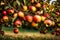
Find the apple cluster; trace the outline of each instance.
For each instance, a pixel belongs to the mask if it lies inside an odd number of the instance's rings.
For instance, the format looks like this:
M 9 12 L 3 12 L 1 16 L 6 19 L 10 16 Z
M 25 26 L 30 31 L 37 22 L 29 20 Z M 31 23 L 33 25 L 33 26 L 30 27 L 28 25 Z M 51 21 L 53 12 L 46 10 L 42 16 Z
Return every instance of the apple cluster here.
M 30 6 L 25 5 L 21 6 L 20 4 L 21 8 L 21 9 L 17 11 L 19 12 L 16 12 L 17 8 L 15 11 L 14 7 L 12 8 L 2 9 L 2 11 L 0 12 L 2 16 L 0 21 L 2 26 L 2 24 L 5 26 L 11 27 L 11 24 L 14 28 L 15 26 L 14 33 L 18 33 L 18 28 L 17 30 L 18 27 L 31 29 L 40 30 L 40 33 L 44 33 L 44 34 L 48 32 L 49 30 L 54 32 L 51 33 L 54 34 L 56 33 L 58 36 L 60 34 L 59 30 L 60 32 L 60 27 L 59 29 L 60 25 L 60 11 L 55 10 L 57 11 L 53 11 L 56 9 L 53 7 L 51 7 L 55 5 L 52 5 L 45 3 L 43 5 L 39 2 L 35 2 L 32 0 L 32 4 L 28 5 Z M 6 5 L 5 3 L 4 5 Z M 33 4 L 34 4 L 34 5 L 33 6 Z

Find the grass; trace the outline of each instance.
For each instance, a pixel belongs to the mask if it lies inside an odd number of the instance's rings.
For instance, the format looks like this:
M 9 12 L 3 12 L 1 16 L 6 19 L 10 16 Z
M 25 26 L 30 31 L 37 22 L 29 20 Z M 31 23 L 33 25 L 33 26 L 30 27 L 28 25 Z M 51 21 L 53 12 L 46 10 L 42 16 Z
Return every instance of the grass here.
M 1 29 L 4 30 L 5 34 L 6 35 L 2 36 L 0 34 L 0 40 L 60 40 L 60 37 L 59 39 L 60 35 L 59 37 L 54 35 L 48 34 L 41 34 L 40 35 L 39 30 L 35 30 L 31 29 L 33 30 L 26 29 L 18 28 L 19 29 L 19 33 L 18 34 L 14 34 L 13 31 L 14 28 L 10 28 L 4 27 Z

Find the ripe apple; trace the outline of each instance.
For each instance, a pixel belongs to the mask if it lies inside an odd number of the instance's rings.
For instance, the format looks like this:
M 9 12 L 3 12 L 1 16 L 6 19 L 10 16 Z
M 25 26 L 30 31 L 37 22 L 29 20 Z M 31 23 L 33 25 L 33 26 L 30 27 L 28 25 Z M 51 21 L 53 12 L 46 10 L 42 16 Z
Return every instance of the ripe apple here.
M 48 19 L 44 21 L 44 24 L 49 24 L 51 26 L 52 25 L 52 21 Z
M 58 15 L 60 15 L 60 13 L 58 12 L 55 13 Z
M 45 13 L 44 16 L 50 18 L 50 14 L 49 13 Z
M 14 23 L 15 27 L 16 25 L 17 27 L 22 25 L 22 22 L 20 20 L 16 20 Z
M 38 27 L 38 23 L 32 22 L 31 26 L 32 25 L 34 27 Z
M 60 31 L 60 28 L 57 28 L 56 31 Z
M 14 13 L 14 9 L 8 9 L 7 11 L 8 13 L 12 13 L 13 14 Z
M 20 17 L 24 18 L 24 14 L 22 11 L 18 12 L 17 16 L 18 15 Z
M 35 0 L 31 0 L 31 1 L 33 4 Z
M 41 4 L 40 3 L 36 3 L 35 7 L 36 6 L 37 7 L 41 7 Z
M 34 15 L 33 20 L 35 22 L 41 22 L 41 16 L 37 15 Z
M 27 11 L 27 6 L 23 6 L 23 11 Z
M 16 18 L 17 17 L 17 13 L 14 13 L 13 16 L 13 18 Z
M 7 15 L 7 12 L 5 11 L 2 12 L 3 15 Z
M 33 21 L 33 17 L 31 15 L 27 15 L 25 18 L 26 21 L 31 22 Z
M 8 19 L 8 16 L 3 16 L 3 20 L 6 21 L 8 21 L 9 17 Z
M 19 28 L 14 28 L 14 30 L 13 30 L 15 34 L 17 34 L 19 30 L 17 29 Z
M 45 16 L 41 16 L 41 21 L 43 21 L 47 18 Z
M 36 12 L 34 11 L 36 11 L 36 7 L 34 6 L 29 6 L 30 11 Z

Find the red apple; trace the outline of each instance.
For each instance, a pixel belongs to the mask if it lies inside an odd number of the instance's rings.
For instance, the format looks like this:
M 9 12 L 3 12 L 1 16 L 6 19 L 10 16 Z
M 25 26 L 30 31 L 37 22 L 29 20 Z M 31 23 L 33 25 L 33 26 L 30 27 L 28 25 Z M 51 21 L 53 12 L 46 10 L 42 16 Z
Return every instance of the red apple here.
M 3 16 L 3 20 L 5 21 L 6 19 L 8 22 L 8 16 Z
M 50 18 L 50 14 L 49 13 L 45 13 L 44 16 Z
M 52 25 L 52 21 L 48 19 L 44 21 L 44 24 L 47 24 Z
M 23 11 L 27 11 L 27 6 L 23 6 Z
M 19 20 L 16 20 L 14 23 L 15 26 L 21 26 L 22 24 L 23 23 Z
M 13 30 L 15 34 L 17 34 L 19 30 L 17 29 L 19 28 L 14 28 L 14 30 Z
M 36 7 L 34 6 L 29 6 L 30 11 L 36 12 L 34 11 L 36 11 Z
M 41 7 L 41 4 L 40 3 L 36 3 L 35 7 L 36 6 L 37 7 Z
M 41 22 L 41 16 L 37 15 L 34 15 L 33 20 L 35 22 Z
M 33 17 L 31 15 L 27 15 L 25 18 L 26 21 L 31 22 L 33 21 Z
M 58 12 L 55 13 L 58 15 L 60 15 L 60 13 Z
M 60 31 L 60 28 L 57 28 L 56 31 Z
M 43 21 L 47 18 L 45 16 L 41 16 L 41 21 Z
M 32 22 L 31 26 L 32 25 L 34 27 L 38 27 L 38 23 Z
M 8 11 L 7 9 L 8 13 L 14 13 L 14 9 L 8 9 Z
M 3 15 L 7 15 L 7 12 L 5 11 L 2 12 Z
M 24 18 L 24 14 L 22 11 L 18 12 L 17 16 L 18 15 L 20 17 Z

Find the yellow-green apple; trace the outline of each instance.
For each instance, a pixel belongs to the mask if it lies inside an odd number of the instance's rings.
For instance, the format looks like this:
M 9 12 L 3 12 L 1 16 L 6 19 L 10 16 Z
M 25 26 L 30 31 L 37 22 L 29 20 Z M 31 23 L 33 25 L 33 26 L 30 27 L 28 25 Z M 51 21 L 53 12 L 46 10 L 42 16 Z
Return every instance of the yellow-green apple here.
M 40 3 L 36 3 L 35 7 L 36 6 L 37 7 L 41 7 L 41 4 Z
M 43 21 L 47 18 L 45 16 L 41 16 L 41 21 Z
M 8 16 L 3 16 L 3 20 L 6 21 L 8 21 L 9 17 L 8 19 Z
M 16 34 L 19 32 L 18 28 L 14 28 L 13 32 Z
M 13 18 L 16 18 L 17 17 L 17 13 L 14 13 L 13 16 Z
M 15 26 L 18 27 L 22 25 L 22 22 L 20 20 L 16 20 L 14 23 Z
M 45 22 L 43 23 L 51 26 L 52 25 L 52 21 L 48 19 L 44 21 Z
M 27 6 L 23 6 L 23 11 L 27 11 L 28 7 L 27 9 Z
M 18 15 L 20 17 L 24 18 L 24 14 L 22 11 L 18 12 L 17 16 Z
M 41 22 L 41 16 L 37 15 L 34 15 L 33 20 L 35 22 Z
M 31 15 L 27 15 L 25 18 L 26 21 L 31 22 L 33 21 L 33 17 Z
M 2 11 L 3 16 L 4 15 L 7 15 L 7 12 L 6 11 Z
M 38 23 L 33 22 L 31 23 L 32 27 L 36 27 L 37 28 L 38 27 Z
M 36 7 L 34 6 L 29 6 L 29 10 L 33 12 L 37 11 L 36 10 Z

